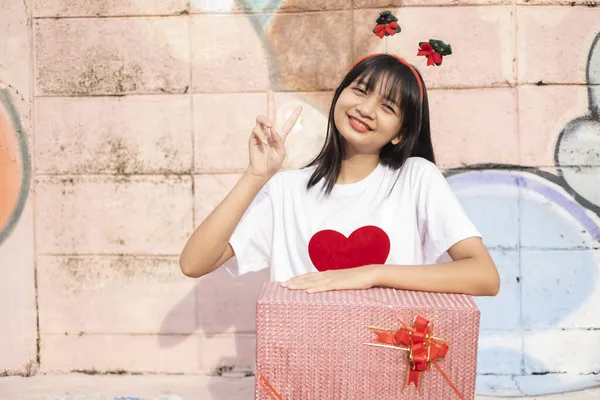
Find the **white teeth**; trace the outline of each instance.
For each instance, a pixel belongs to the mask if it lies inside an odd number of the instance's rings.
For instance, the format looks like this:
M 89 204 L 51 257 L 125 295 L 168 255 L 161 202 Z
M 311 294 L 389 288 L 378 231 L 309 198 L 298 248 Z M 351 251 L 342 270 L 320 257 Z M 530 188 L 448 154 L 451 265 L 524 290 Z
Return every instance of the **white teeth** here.
M 356 124 L 357 124 L 365 129 L 369 129 L 369 127 L 360 121 L 352 117 L 351 117 Z

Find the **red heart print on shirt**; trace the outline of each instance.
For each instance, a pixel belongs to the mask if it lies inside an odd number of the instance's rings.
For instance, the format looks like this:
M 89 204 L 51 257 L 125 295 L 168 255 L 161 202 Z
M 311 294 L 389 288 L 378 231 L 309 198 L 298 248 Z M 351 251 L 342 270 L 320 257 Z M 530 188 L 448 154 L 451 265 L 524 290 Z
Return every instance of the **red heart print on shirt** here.
M 388 257 L 390 249 L 390 241 L 388 236 L 381 228 L 374 226 L 365 226 L 356 230 L 347 238 L 342 234 L 334 230 L 323 230 L 314 234 L 310 240 L 308 246 L 309 255 L 313 264 L 319 271 L 343 269 L 373 264 L 384 264 Z

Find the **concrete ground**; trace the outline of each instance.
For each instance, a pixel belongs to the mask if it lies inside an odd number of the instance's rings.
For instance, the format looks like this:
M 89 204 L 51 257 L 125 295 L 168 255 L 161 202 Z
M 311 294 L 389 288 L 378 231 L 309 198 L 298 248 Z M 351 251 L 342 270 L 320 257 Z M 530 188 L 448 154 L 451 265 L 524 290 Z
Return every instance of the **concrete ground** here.
M 0 378 L 0 400 L 238 400 L 253 399 L 254 377 L 211 377 L 196 375 L 98 375 L 68 374 L 66 375 L 38 375 L 31 377 L 12 376 Z M 600 400 L 600 388 L 559 395 L 520 398 L 532 400 Z M 508 398 L 478 396 L 475 400 L 508 400 Z M 519 399 L 514 397 L 509 400 Z

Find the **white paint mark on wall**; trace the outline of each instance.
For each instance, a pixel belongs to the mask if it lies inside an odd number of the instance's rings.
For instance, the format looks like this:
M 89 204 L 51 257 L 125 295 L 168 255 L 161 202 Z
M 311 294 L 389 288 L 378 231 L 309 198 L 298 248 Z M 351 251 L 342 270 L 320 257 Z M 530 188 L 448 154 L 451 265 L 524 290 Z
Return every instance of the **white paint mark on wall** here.
M 233 10 L 235 4 L 235 0 L 192 0 L 191 2 L 192 8 L 203 11 L 208 13 L 215 12 L 228 12 Z

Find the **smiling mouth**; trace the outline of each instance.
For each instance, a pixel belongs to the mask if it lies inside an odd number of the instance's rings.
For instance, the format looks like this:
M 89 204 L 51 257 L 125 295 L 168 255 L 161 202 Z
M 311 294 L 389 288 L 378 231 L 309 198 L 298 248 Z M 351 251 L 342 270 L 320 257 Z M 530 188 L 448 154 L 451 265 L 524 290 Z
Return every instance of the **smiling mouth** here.
M 372 130 L 365 124 L 359 120 L 351 116 L 348 116 L 350 125 L 351 125 L 353 129 L 360 133 L 366 133 Z

